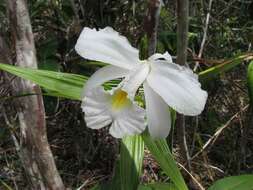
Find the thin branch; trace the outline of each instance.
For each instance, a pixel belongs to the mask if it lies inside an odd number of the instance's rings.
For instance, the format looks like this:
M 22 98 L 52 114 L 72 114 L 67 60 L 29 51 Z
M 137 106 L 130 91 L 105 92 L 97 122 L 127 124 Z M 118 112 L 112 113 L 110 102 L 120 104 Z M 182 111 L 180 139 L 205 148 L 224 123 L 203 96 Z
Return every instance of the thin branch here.
M 203 53 L 204 47 L 206 41 L 208 28 L 209 24 L 210 16 L 211 9 L 213 0 L 210 0 L 209 3 L 207 13 L 205 24 L 203 36 L 199 52 L 198 57 L 199 58 L 201 58 Z
M 203 37 L 202 39 L 200 48 L 197 58 L 201 58 L 203 53 L 204 48 L 207 36 L 208 26 L 209 26 L 210 14 L 212 6 L 212 4 L 213 0 L 209 0 L 208 8 L 206 17 L 205 24 L 203 31 Z M 194 71 L 196 71 L 199 65 L 199 61 L 198 63 L 197 61 L 194 67 Z
M 210 146 L 214 144 L 218 138 L 222 133 L 225 129 L 229 127 L 231 122 L 235 119 L 250 106 L 248 105 L 246 105 L 243 109 L 238 112 L 231 117 L 224 125 L 224 126 L 218 129 L 215 133 L 205 144 L 201 149 L 201 150 L 194 155 L 191 159 L 192 160 L 198 156 Z
M 184 166 L 182 164 L 178 163 L 178 164 L 191 178 L 195 183 L 196 184 L 197 184 L 200 190 L 205 190 L 205 189 L 198 181 Z

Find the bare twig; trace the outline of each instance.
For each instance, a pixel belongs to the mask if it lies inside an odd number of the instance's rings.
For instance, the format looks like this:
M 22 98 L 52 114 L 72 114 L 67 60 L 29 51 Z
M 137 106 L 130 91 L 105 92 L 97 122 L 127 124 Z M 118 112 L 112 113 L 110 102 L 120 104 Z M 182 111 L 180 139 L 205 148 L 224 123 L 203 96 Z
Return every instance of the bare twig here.
M 178 164 L 191 178 L 195 183 L 196 184 L 197 184 L 200 190 L 205 190 L 205 189 L 198 181 L 184 166 L 182 164 L 178 163 Z
M 205 24 L 203 31 L 203 37 L 202 39 L 200 48 L 197 58 L 201 58 L 203 53 L 204 48 L 207 36 L 208 26 L 209 26 L 210 14 L 212 6 L 212 4 L 213 0 L 209 0 L 208 8 L 206 17 Z M 196 71 L 199 65 L 199 61 L 198 63 L 197 61 L 194 67 L 194 71 Z
M 191 162 L 194 164 L 200 166 L 208 167 L 221 173 L 222 174 L 226 173 L 221 169 L 216 166 L 214 166 L 210 164 L 201 163 L 197 162 Z
M 205 144 L 201 149 L 201 150 L 194 155 L 191 159 L 192 160 L 198 156 L 210 146 L 214 144 L 218 138 L 222 133 L 225 129 L 229 127 L 231 122 L 235 119 L 250 106 L 248 105 L 246 105 L 246 106 L 241 109 L 243 110 L 241 110 L 235 114 L 225 123 L 223 127 L 219 128 L 215 133 Z
M 203 31 L 204 31 L 202 40 L 200 48 L 198 55 L 198 58 L 201 58 L 203 53 L 204 47 L 206 41 L 208 28 L 209 24 L 210 17 L 211 7 L 212 9 L 212 4 L 213 0 L 209 0 L 209 3 L 206 17 L 205 26 Z

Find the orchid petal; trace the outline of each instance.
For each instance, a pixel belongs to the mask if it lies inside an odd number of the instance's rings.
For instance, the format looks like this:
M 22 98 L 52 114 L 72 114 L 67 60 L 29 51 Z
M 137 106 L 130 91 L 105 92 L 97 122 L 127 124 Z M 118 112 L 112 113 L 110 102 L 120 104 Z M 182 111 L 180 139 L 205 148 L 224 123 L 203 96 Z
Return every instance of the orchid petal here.
M 99 129 L 108 125 L 112 122 L 112 119 L 109 110 L 108 112 L 108 107 L 107 103 L 108 103 L 110 99 L 110 95 L 105 93 L 102 87 L 98 87 L 98 88 L 88 92 L 83 100 L 82 105 L 81 104 L 82 109 L 85 114 L 85 119 L 87 127 L 91 128 L 92 129 Z
M 168 105 L 164 101 L 156 92 L 154 92 L 147 82 L 144 82 L 143 87 L 144 85 L 144 92 L 146 105 L 147 119 L 148 127 L 150 135 L 154 138 L 166 138 L 168 135 L 170 131 L 171 125 L 171 118 Z
M 133 104 L 123 110 L 116 115 L 114 120 L 109 130 L 109 132 L 113 137 L 117 138 L 121 138 L 127 135 L 133 135 L 142 133 L 144 131 L 145 127 L 144 121 L 145 113 L 144 109 L 133 103 Z
M 75 49 L 79 55 L 87 59 L 94 60 L 114 65 L 122 68 L 129 69 L 133 68 L 135 64 L 137 64 L 139 60 L 139 51 L 130 45 L 130 44 L 126 38 L 115 31 L 111 27 L 107 27 L 98 31 L 85 27 L 81 33 L 76 44 Z
M 144 63 L 139 65 L 123 80 L 122 84 L 123 82 L 122 90 L 126 91 L 129 95 L 129 98 L 133 100 L 136 93 L 136 92 L 141 85 L 146 79 L 150 69 L 149 65 L 146 63 Z
M 152 55 L 152 56 L 147 59 L 151 62 L 152 62 L 156 61 L 160 59 L 164 59 L 165 60 L 169 63 L 173 63 L 173 61 L 171 55 L 167 52 L 163 53 L 165 54 L 156 53 Z
M 127 75 L 129 71 L 125 69 L 123 69 L 119 67 L 108 65 L 96 71 L 89 79 L 86 83 L 84 89 L 82 93 L 82 97 L 84 97 L 90 90 L 99 86 L 106 82 L 114 79 L 121 78 Z
M 173 63 L 168 63 L 165 61 L 158 60 L 151 63 L 151 71 L 148 77 L 147 76 L 147 81 L 150 86 L 156 93 L 160 95 L 167 104 L 179 113 L 192 116 L 200 114 L 203 110 L 207 99 L 207 92 L 201 89 L 201 86 L 199 82 L 196 74 L 195 74 L 188 68 L 177 65 Z

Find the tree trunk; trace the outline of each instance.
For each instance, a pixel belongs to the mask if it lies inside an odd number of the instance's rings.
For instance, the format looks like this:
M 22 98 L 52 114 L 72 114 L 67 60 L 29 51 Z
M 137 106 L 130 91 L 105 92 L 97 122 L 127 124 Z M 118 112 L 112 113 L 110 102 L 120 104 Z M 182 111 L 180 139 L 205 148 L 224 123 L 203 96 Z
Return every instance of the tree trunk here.
M 155 53 L 156 49 L 157 41 L 157 32 L 159 21 L 161 5 L 161 0 L 150 0 L 148 3 L 148 9 L 147 14 L 144 21 L 144 25 L 145 31 L 147 35 L 148 41 L 148 56 L 150 56 Z
M 18 118 L 18 124 L 20 127 L 20 158 L 24 166 L 24 169 L 30 183 L 30 189 L 37 190 L 42 190 L 46 189 L 55 190 L 64 190 L 65 188 L 56 168 L 51 150 L 47 140 L 45 116 L 44 106 L 40 87 L 29 81 L 18 78 L 13 82 L 13 89 L 15 94 L 22 94 L 27 93 L 35 95 L 26 96 L 16 99 L 15 106 L 17 110 Z M 26 3 L 24 0 L 7 0 L 7 8 L 9 16 L 12 36 L 15 42 L 16 61 L 16 65 L 22 67 L 37 68 L 37 61 L 32 29 Z
M 188 34 L 188 17 L 189 7 L 188 9 L 189 4 L 188 0 L 178 0 L 177 3 L 177 60 L 177 64 L 182 65 L 186 65 L 187 57 Z M 185 119 L 184 115 L 180 114 L 177 114 L 177 120 L 176 124 L 177 138 L 179 147 L 180 155 L 182 158 L 184 163 L 186 163 L 187 169 L 191 170 L 191 166 L 189 154 L 186 140 L 185 125 Z

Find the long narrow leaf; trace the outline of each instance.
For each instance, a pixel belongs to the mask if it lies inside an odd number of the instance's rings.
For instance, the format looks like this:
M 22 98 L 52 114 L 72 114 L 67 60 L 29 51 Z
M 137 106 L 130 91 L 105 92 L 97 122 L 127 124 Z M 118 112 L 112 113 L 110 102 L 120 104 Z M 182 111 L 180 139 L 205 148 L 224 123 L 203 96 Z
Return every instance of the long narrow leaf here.
M 199 80 L 203 82 L 214 78 L 218 76 L 220 74 L 224 72 L 228 71 L 242 63 L 244 61 L 248 60 L 252 60 L 253 58 L 253 53 L 245 53 L 247 54 L 240 55 L 236 57 L 223 62 L 223 63 L 220 64 L 212 67 L 206 70 L 199 73 Z
M 154 184 L 140 185 L 139 184 L 138 190 L 179 190 L 174 184 L 168 183 L 152 183 Z
M 1 182 L 2 186 L 0 186 L 1 187 L 5 188 L 5 190 L 13 190 L 10 186 L 0 179 L 0 184 Z
M 80 100 L 81 93 L 84 85 L 87 79 L 88 78 L 81 75 L 65 73 L 51 71 L 26 68 L 19 67 L 0 63 L 0 69 L 11 73 L 17 76 L 25 79 L 30 80 L 39 85 L 49 90 L 48 92 L 49 96 L 51 92 L 51 94 L 63 97 L 67 97 L 73 99 Z
M 142 165 L 144 153 L 144 143 L 141 136 L 140 135 L 136 135 L 134 136 L 128 136 L 122 139 L 121 143 L 120 152 L 120 172 L 121 190 L 136 190 L 139 184 L 139 180 L 140 176 L 142 173 Z
M 170 183 L 156 183 L 152 184 L 148 184 L 147 186 L 152 188 L 154 190 L 179 190 L 174 184 Z
M 183 190 L 188 190 L 188 189 L 183 178 L 171 153 L 167 143 L 166 140 L 153 140 L 148 133 L 144 133 L 142 136 L 145 143 L 145 144 L 151 153 L 155 158 L 158 163 L 165 173 L 170 177 L 172 181 L 178 189 Z

